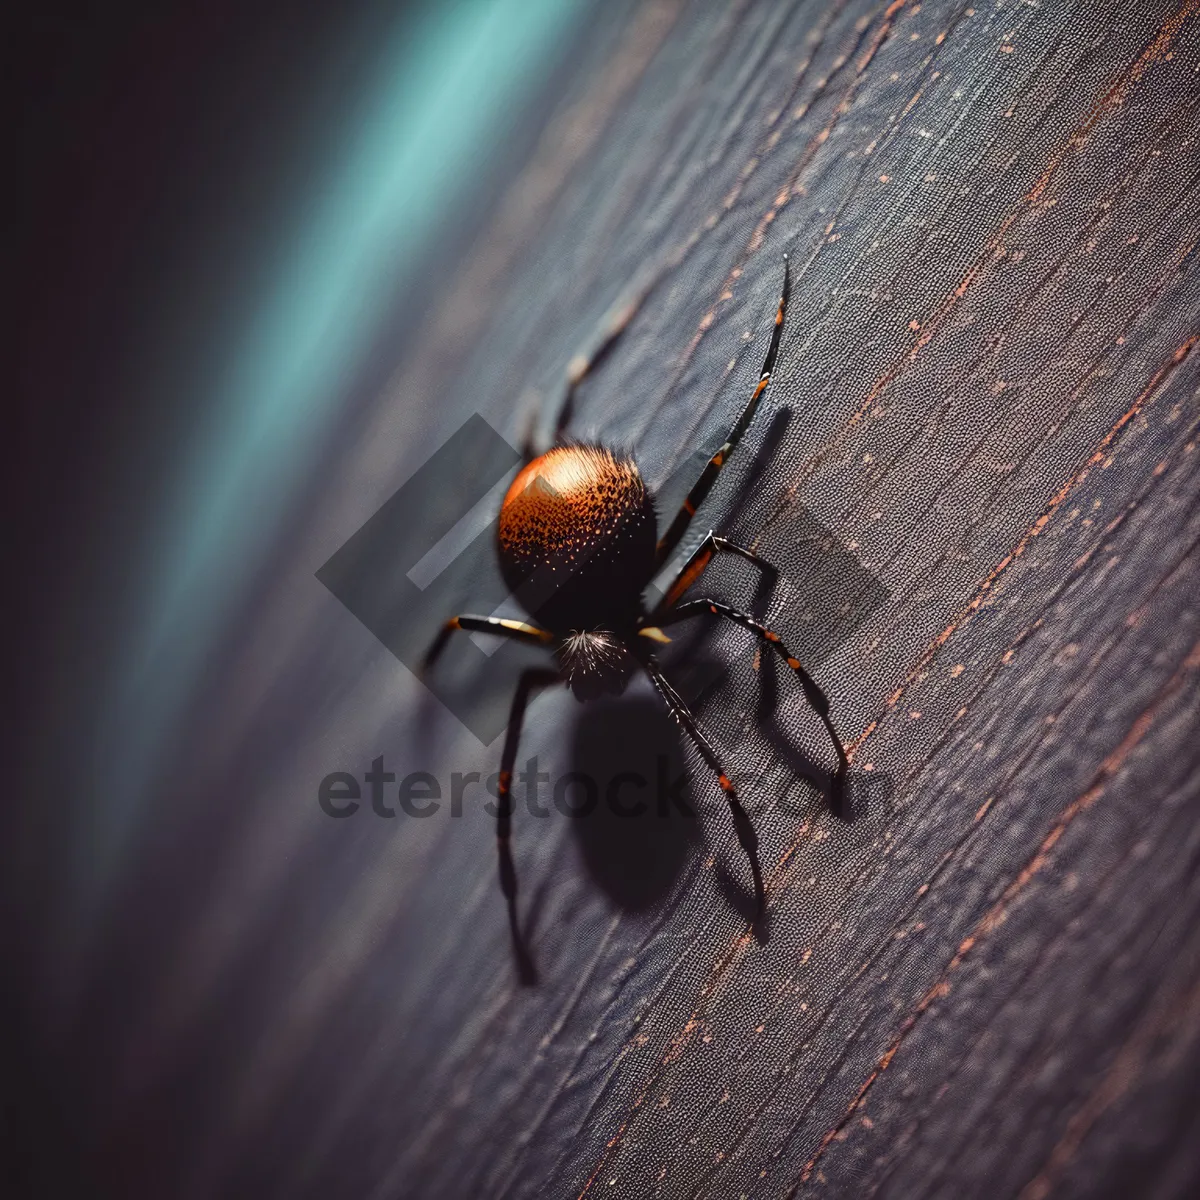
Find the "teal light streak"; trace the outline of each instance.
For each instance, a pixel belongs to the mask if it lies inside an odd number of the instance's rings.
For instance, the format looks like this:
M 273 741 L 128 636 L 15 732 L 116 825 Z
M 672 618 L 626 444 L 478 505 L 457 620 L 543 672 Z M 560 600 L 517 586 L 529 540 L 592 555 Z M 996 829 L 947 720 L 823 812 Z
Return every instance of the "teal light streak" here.
M 198 431 L 190 459 L 177 471 L 178 494 L 163 498 L 165 517 L 154 545 L 147 606 L 126 636 L 123 676 L 99 745 L 97 808 L 81 841 L 79 914 L 90 914 L 118 868 L 149 785 L 206 661 L 303 479 L 336 413 L 341 384 L 377 333 L 378 304 L 436 237 L 446 209 L 445 198 L 487 155 L 489 141 L 503 136 L 508 118 L 529 101 L 585 7 L 583 0 L 461 0 L 430 5 L 415 28 L 407 23 L 379 58 L 381 70 L 356 110 L 364 114 L 343 145 L 344 154 L 313 190 L 312 216 L 295 237 L 294 252 L 264 298 L 243 345 L 231 348 L 232 369 L 212 390 L 212 418 Z

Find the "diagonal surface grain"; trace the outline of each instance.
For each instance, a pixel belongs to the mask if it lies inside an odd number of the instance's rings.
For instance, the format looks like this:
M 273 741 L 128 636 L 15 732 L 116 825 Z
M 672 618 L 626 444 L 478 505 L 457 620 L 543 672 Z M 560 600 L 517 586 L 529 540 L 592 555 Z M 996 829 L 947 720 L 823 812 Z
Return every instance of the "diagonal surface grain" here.
M 680 4 L 657 0 L 612 14 L 561 89 L 528 158 L 382 391 L 352 415 L 195 709 L 189 775 L 157 810 L 71 1043 L 91 1061 L 96 1146 L 134 1195 L 379 1197 L 1083 1196 L 1184 1194 L 1199 1172 L 1187 1106 L 1200 1061 L 1196 724 L 1200 627 L 1200 315 L 1199 4 L 893 2 Z M 597 851 L 582 823 L 518 811 L 513 847 L 541 985 L 515 986 L 481 787 L 467 794 L 462 817 L 328 820 L 314 800 L 326 772 L 364 772 L 380 753 L 395 773 L 492 773 L 499 747 L 482 747 L 327 595 L 312 573 L 474 412 L 514 442 L 531 408 L 548 420 L 570 363 L 620 317 L 621 335 L 580 385 L 570 432 L 631 448 L 654 485 L 720 443 L 758 368 L 785 250 L 795 270 L 788 326 L 766 406 L 698 517 L 778 562 L 780 586 L 755 601 L 816 674 L 853 755 L 854 822 L 836 821 L 807 777 L 830 768 L 822 727 L 736 630 L 682 635 L 663 657 L 676 678 L 709 666 L 700 713 L 756 821 L 769 900 L 768 933 L 756 939 L 734 902 L 743 865 L 720 799 L 695 777 L 697 822 L 652 904 L 624 904 L 589 867 Z M 533 701 L 521 750 L 559 780 L 599 718 L 563 694 Z M 716 564 L 705 580 L 729 602 L 752 595 L 745 564 Z M 836 639 L 813 627 L 821 588 L 846 610 Z M 624 766 L 629 727 L 610 742 L 614 772 Z M 636 684 L 622 704 L 653 700 Z

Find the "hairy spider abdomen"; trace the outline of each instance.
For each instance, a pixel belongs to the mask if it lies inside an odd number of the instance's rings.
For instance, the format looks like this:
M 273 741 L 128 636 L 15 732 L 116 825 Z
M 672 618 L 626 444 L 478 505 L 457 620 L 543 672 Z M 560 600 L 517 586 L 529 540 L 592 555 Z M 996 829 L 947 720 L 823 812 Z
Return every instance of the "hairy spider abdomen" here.
M 652 500 L 634 461 L 596 445 L 576 444 L 554 448 L 531 462 L 516 476 L 502 503 L 498 524 L 498 552 L 503 578 L 529 612 L 555 633 L 596 629 L 627 630 L 641 612 L 641 593 L 654 571 L 657 530 Z

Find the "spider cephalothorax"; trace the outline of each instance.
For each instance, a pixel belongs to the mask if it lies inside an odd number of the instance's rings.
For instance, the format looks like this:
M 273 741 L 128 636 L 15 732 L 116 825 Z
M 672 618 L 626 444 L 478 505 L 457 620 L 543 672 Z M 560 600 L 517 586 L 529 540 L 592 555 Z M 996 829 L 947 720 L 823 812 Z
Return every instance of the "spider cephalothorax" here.
M 679 603 L 717 553 L 735 553 L 765 571 L 775 570 L 752 552 L 710 531 L 681 568 L 659 604 L 646 612 L 642 593 L 678 547 L 691 519 L 751 421 L 770 379 L 779 347 L 788 296 L 788 270 L 785 256 L 784 285 L 760 379 L 722 447 L 713 455 L 662 537 L 658 538 L 653 499 L 633 459 L 596 444 L 564 443 L 530 460 L 513 481 L 502 503 L 497 526 L 497 545 L 502 576 L 537 624 L 506 618 L 463 615 L 449 620 L 429 651 L 430 664 L 455 630 L 485 631 L 553 648 L 557 669 L 525 671 L 516 690 L 498 778 L 498 836 L 501 883 L 522 978 L 531 982 L 534 970 L 521 936 L 516 913 L 516 879 L 509 846 L 512 810 L 510 788 L 524 710 L 533 687 L 565 681 L 581 700 L 622 689 L 636 667 L 641 667 L 710 767 L 730 805 L 739 840 L 749 859 L 760 912 L 765 901 L 754 832 L 716 753 L 679 694 L 663 675 L 653 651 L 655 643 L 669 640 L 660 627 L 695 616 L 721 616 L 750 631 L 794 671 L 807 700 L 821 718 L 833 742 L 839 762 L 830 782 L 831 801 L 840 809 L 848 766 L 845 753 L 830 720 L 828 699 L 776 633 L 734 607 L 710 597 Z
M 561 638 L 556 648 L 556 653 L 565 682 L 579 700 L 590 700 L 606 694 L 620 694 L 632 676 L 637 664 L 618 635 L 607 629 L 575 630 Z

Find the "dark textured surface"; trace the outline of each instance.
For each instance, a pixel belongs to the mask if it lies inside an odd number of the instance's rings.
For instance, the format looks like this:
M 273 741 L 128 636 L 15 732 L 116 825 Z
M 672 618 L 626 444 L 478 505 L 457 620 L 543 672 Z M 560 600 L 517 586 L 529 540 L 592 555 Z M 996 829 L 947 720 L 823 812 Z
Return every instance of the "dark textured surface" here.
M 77 1098 L 95 1155 L 128 1192 L 188 1196 L 1184 1196 L 1200 1177 L 1200 848 L 1197 711 L 1200 670 L 1200 284 L 1197 280 L 1200 10 L 1196 4 L 897 3 L 648 5 L 614 23 L 568 84 L 536 151 L 379 400 L 357 417 L 196 705 L 186 777 L 147 826 L 79 1008 L 73 1041 L 89 1071 Z M 484 749 L 322 586 L 313 574 L 474 411 L 515 442 L 532 403 L 550 414 L 571 355 L 597 342 L 613 307 L 639 302 L 625 333 L 580 390 L 572 431 L 634 449 L 651 485 L 718 444 L 756 376 L 787 250 L 795 270 L 790 317 L 768 402 L 698 520 L 755 543 L 785 575 L 758 603 L 814 669 L 852 752 L 856 820 L 838 822 L 796 768 L 829 769 L 823 731 L 785 678 L 734 628 L 697 631 L 692 695 L 756 818 L 770 906 L 769 937 L 754 939 L 738 912 L 744 867 L 718 791 L 696 773 L 697 830 L 677 819 L 639 881 L 621 881 L 621 829 L 517 813 L 514 847 L 541 985 L 517 988 L 495 874 L 492 828 L 471 791 L 462 820 L 323 816 L 315 792 L 327 771 L 364 772 L 380 753 L 394 772 L 494 771 L 500 744 Z M 585 710 L 563 693 L 534 701 L 522 750 L 555 778 L 582 762 L 678 746 L 639 686 L 622 705 Z M 713 593 L 737 601 L 754 593 L 750 572 L 722 564 L 709 573 Z M 840 618 L 824 597 L 848 587 Z

